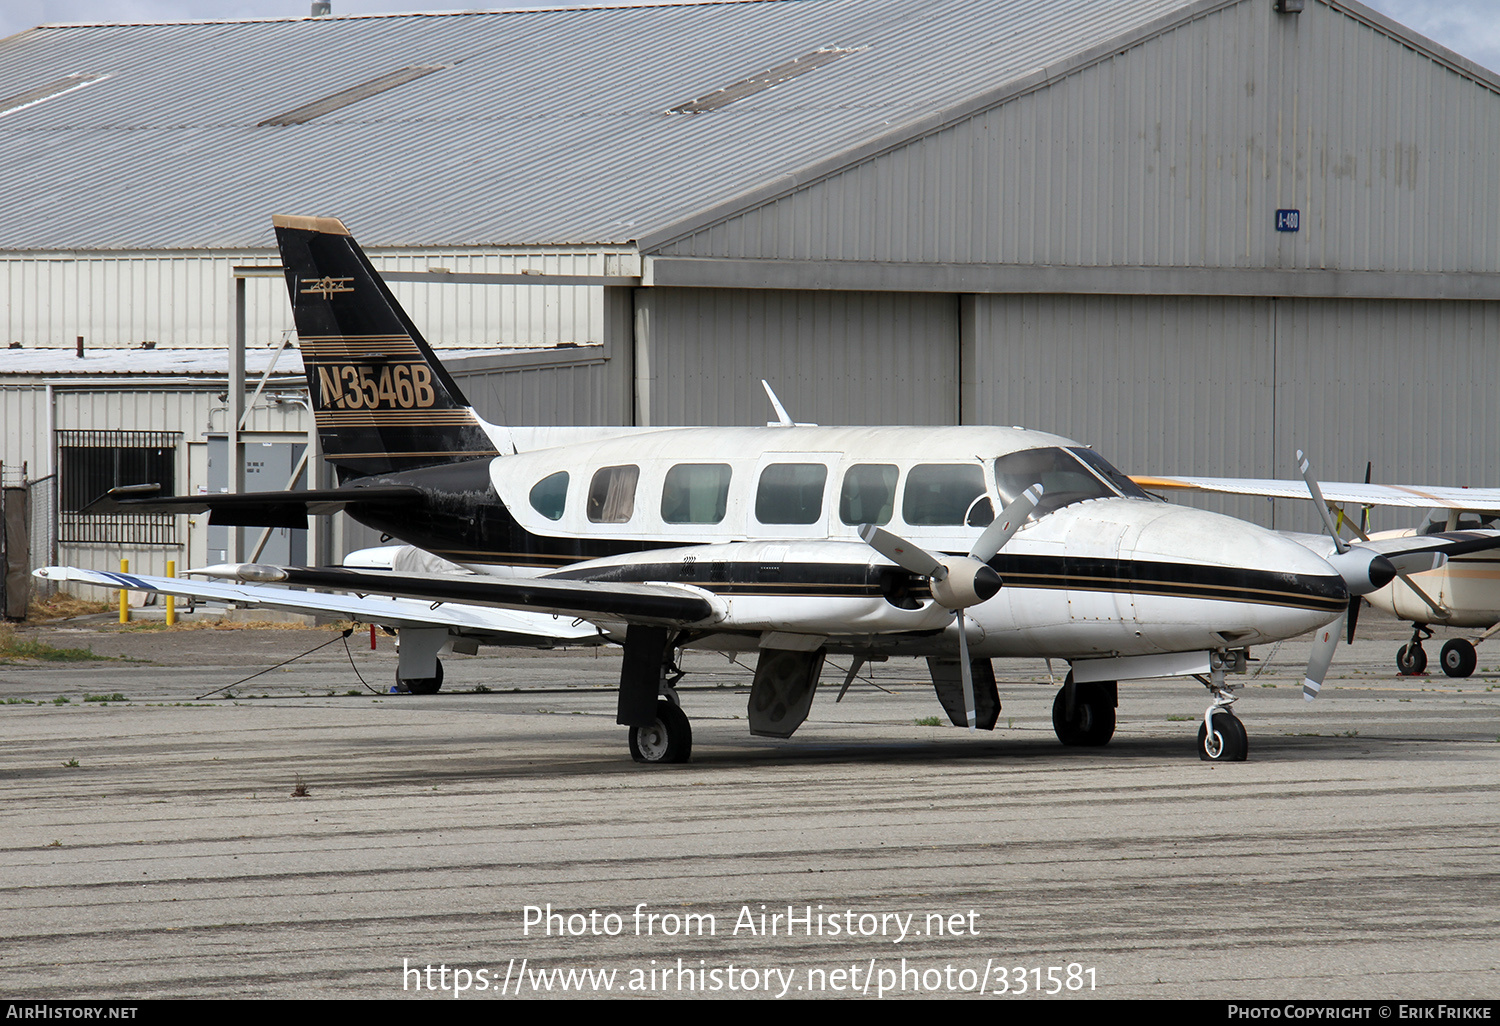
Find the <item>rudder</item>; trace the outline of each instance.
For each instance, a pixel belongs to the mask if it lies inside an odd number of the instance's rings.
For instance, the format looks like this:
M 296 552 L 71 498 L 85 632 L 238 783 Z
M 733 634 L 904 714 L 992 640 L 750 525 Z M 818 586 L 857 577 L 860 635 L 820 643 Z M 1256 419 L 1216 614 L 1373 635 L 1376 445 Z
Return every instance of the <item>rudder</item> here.
M 338 219 L 275 215 L 273 219 L 283 263 L 323 455 L 337 468 L 340 480 L 500 455 L 486 427 L 400 306 L 345 226 Z

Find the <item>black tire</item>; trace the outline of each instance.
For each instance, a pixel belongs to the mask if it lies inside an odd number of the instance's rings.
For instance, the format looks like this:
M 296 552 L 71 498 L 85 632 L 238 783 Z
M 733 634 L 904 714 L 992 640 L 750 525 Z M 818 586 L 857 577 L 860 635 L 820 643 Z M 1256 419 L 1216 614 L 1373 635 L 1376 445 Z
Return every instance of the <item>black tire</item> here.
M 436 661 L 435 676 L 426 678 L 403 679 L 399 675 L 399 670 L 397 678 L 398 686 L 404 686 L 409 693 L 417 695 L 430 695 L 438 693 L 444 680 L 444 671 L 440 658 Z
M 1410 676 L 1419 675 L 1425 671 L 1427 664 L 1427 658 L 1424 650 L 1419 645 L 1409 644 L 1399 648 L 1396 661 L 1399 674 Z
M 1200 725 L 1198 736 L 1198 748 L 1200 760 L 1222 762 L 1245 761 L 1248 753 L 1248 735 L 1242 723 L 1231 713 L 1226 710 L 1213 713 L 1214 739 L 1211 745 L 1206 722 Z
M 1116 725 L 1116 712 L 1107 684 L 1100 683 L 1074 685 L 1075 693 L 1073 715 L 1070 719 L 1066 714 L 1066 687 L 1059 689 L 1053 705 L 1052 717 L 1055 733 L 1063 745 L 1094 747 L 1106 745 L 1111 739 Z
M 1451 678 L 1465 678 L 1471 676 L 1477 665 L 1477 656 L 1473 645 L 1465 639 L 1453 639 L 1444 644 L 1440 653 L 1440 662 L 1444 673 Z
M 653 764 L 682 763 L 689 761 L 692 744 L 691 726 L 687 716 L 676 706 L 665 700 L 657 702 L 656 713 L 657 719 L 651 726 L 629 728 L 629 744 L 631 755 L 636 762 Z

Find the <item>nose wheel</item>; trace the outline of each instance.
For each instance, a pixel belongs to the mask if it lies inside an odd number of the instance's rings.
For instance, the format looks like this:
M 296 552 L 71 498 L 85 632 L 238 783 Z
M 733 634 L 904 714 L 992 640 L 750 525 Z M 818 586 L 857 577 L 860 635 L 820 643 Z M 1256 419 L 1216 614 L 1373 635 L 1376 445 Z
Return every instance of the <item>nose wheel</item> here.
M 1423 641 L 1432 636 L 1432 630 L 1423 625 L 1415 625 L 1412 637 L 1408 644 L 1398 650 L 1396 661 L 1398 671 L 1401 675 L 1410 676 L 1421 675 L 1426 669 L 1428 660 L 1423 647 Z
M 1243 724 L 1233 713 L 1230 707 L 1236 700 L 1232 687 L 1226 683 L 1224 664 L 1219 660 L 1213 660 L 1210 677 L 1197 676 L 1212 694 L 1212 701 L 1205 713 L 1198 732 L 1198 750 L 1200 760 L 1214 762 L 1232 762 L 1245 761 L 1248 754 L 1248 734 Z
M 1245 727 L 1232 712 L 1223 707 L 1211 707 L 1198 731 L 1199 758 L 1204 761 L 1220 762 L 1245 761 L 1248 753 L 1248 736 Z

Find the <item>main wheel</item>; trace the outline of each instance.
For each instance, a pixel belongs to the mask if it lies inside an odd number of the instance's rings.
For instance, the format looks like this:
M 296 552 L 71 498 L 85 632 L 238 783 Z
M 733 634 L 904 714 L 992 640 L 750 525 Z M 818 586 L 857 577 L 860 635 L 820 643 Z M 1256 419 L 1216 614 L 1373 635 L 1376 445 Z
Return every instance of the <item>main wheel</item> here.
M 1398 672 L 1403 675 L 1420 675 L 1425 671 L 1427 663 L 1425 652 L 1420 645 L 1409 644 L 1399 648 L 1396 660 Z
M 657 720 L 652 725 L 641 727 L 632 726 L 629 730 L 629 745 L 632 757 L 635 761 L 645 763 L 680 763 L 688 761 L 691 752 L 692 740 L 691 727 L 687 716 L 676 706 L 665 700 L 659 700 L 656 709 Z
M 1473 645 L 1465 639 L 1454 639 L 1447 642 L 1441 649 L 1440 660 L 1443 671 L 1448 677 L 1465 678 L 1472 674 L 1477 664 L 1477 656 Z
M 444 678 L 444 671 L 440 658 L 435 663 L 435 675 L 431 677 L 406 679 L 401 678 L 398 671 L 397 678 L 398 686 L 404 686 L 410 694 L 427 695 L 436 694 L 441 688 Z
M 1211 738 L 1206 723 L 1200 725 L 1198 736 L 1198 747 L 1200 759 L 1207 761 L 1245 761 L 1248 753 L 1248 735 L 1241 721 L 1227 710 L 1215 711 L 1212 720 L 1214 728 Z
M 1115 710 L 1106 686 L 1100 683 L 1074 685 L 1075 697 L 1072 717 L 1068 717 L 1066 709 L 1066 686 L 1058 691 L 1053 707 L 1052 716 L 1055 733 L 1062 744 L 1070 746 L 1103 746 L 1112 738 L 1116 722 Z

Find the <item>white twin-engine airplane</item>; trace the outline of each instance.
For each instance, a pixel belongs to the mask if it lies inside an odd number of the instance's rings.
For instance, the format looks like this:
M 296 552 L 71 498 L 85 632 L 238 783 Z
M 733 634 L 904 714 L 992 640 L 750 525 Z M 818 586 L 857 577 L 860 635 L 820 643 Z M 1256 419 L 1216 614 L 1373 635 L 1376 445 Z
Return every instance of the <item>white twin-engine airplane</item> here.
M 853 657 L 845 690 L 866 661 L 897 655 L 926 657 L 938 697 L 955 724 L 993 729 L 1001 707 L 990 659 L 1008 656 L 1048 657 L 1072 664 L 1052 708 L 1055 731 L 1065 745 L 1103 745 L 1113 737 L 1118 680 L 1192 675 L 1212 693 L 1198 736 L 1202 759 L 1244 760 L 1248 744 L 1225 673 L 1244 670 L 1248 647 L 1319 629 L 1304 682 L 1310 698 L 1326 674 L 1351 595 L 1369 594 L 1396 574 L 1386 554 L 1359 546 L 1326 559 L 1297 542 L 1243 521 L 1157 501 L 1092 450 L 1055 435 L 1003 427 L 819 427 L 780 422 L 763 428 L 579 429 L 500 427 L 479 418 L 341 223 L 334 218 L 274 218 L 324 456 L 338 469 L 339 487 L 311 492 L 161 497 L 151 484 L 114 489 L 93 511 L 211 512 L 216 523 L 303 527 L 309 514 L 337 511 L 473 572 L 452 574 L 237 564 L 199 572 L 236 581 L 207 583 L 60 568 L 38 571 L 49 578 L 294 608 L 317 608 L 403 628 L 398 675 L 419 692 L 437 690 L 445 643 L 624 641 L 617 716 L 638 762 L 681 762 L 689 757 L 692 731 L 675 692 L 677 652 L 685 648 L 759 652 L 748 704 L 751 733 L 788 738 L 806 718 L 827 654 Z

